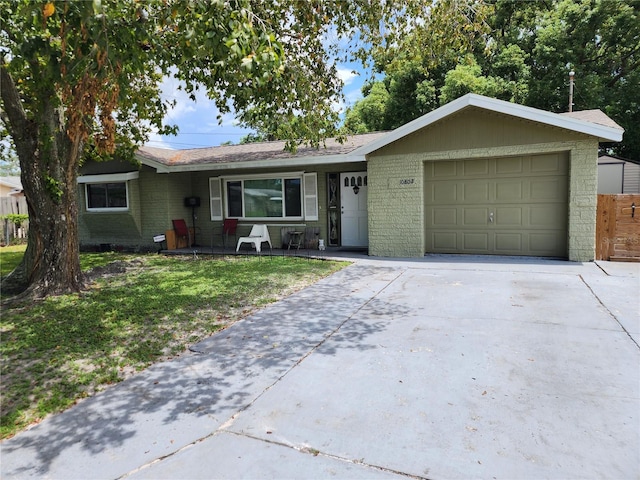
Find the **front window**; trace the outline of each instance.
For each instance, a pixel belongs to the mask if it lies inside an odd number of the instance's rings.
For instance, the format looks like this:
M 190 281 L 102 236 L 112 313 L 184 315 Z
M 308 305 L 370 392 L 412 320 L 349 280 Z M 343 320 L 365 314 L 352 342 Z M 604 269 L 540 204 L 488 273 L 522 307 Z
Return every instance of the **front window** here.
M 86 188 L 87 210 L 124 210 L 128 209 L 127 187 L 126 182 L 118 182 L 116 183 L 87 183 Z
M 239 180 L 226 180 L 227 217 L 259 219 L 291 218 L 302 218 L 302 198 L 301 177 L 289 178 L 275 177 L 271 178 L 254 178 Z
M 227 182 L 227 190 L 228 210 L 229 208 L 228 215 L 230 217 L 243 217 L 242 186 L 242 181 L 234 181 L 232 182 Z

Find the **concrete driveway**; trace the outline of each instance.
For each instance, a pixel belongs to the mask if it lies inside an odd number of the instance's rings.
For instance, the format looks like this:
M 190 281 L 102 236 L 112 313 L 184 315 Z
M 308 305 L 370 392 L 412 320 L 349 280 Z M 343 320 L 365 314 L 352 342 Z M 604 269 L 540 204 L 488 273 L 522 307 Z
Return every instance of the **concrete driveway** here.
M 414 261 L 359 258 L 352 266 L 263 310 L 192 348 L 194 352 L 150 369 L 1 444 L 1 475 L 3 479 L 22 478 L 90 479 L 97 478 L 405 478 L 638 478 L 640 465 L 640 265 L 604 262 L 583 264 L 535 259 L 436 256 Z

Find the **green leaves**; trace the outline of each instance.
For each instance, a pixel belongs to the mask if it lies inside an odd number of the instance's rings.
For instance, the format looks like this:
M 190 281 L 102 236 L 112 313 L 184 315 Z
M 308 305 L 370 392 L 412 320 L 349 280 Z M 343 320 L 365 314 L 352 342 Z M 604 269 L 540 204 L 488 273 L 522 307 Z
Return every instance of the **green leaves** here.
M 1 216 L 0 215 L 0 219 L 6 219 L 10 222 L 14 224 L 18 227 L 20 227 L 24 222 L 28 220 L 28 214 L 15 214 L 11 213 L 13 214 L 9 214 Z
M 44 185 L 46 190 L 49 195 L 56 203 L 59 202 L 64 192 L 61 187 L 60 182 L 51 176 L 47 173 L 44 173 Z
M 43 245 L 66 252 L 61 256 L 45 259 L 42 250 L 29 249 L 33 256 L 19 266 L 21 277 L 40 284 L 42 293 L 77 288 L 78 254 L 62 245 L 49 245 L 57 227 L 37 216 L 59 209 L 69 212 L 77 211 L 76 178 L 83 158 L 109 158 L 116 153 L 131 156 L 133 151 L 147 140 L 151 132 L 170 133 L 176 128 L 163 122 L 172 100 L 162 98 L 159 84 L 168 75 L 182 81 L 188 95 L 203 87 L 222 113 L 236 111 L 240 121 L 251 126 L 260 126 L 286 140 L 291 149 L 304 142 L 317 146 L 334 131 L 338 115 L 333 107 L 341 96 L 342 83 L 338 77 L 336 65 L 338 58 L 364 58 L 365 49 L 396 41 L 411 26 L 419 25 L 427 12 L 426 2 L 415 0 L 366 1 L 322 0 L 310 2 L 295 0 L 256 1 L 252 0 L 90 0 L 0 0 L 1 30 L 2 119 L 14 141 L 22 170 L 31 181 L 24 186 L 30 204 L 39 206 L 31 222 L 43 230 L 30 229 L 30 245 Z M 73 217 L 64 234 L 73 240 L 78 237 Z
M 388 129 L 403 124 L 432 109 L 471 91 L 556 112 L 568 111 L 568 73 L 572 68 L 575 72 L 575 110 L 602 109 L 626 129 L 623 143 L 611 147 L 616 154 L 633 159 L 640 155 L 640 109 L 637 91 L 640 86 L 640 2 L 636 0 L 555 0 L 551 1 L 475 0 L 442 0 L 433 5 L 425 20 L 413 22 L 415 26 L 388 48 L 374 48 L 377 71 L 385 72 L 384 84 L 389 96 L 382 110 Z M 369 124 L 364 117 L 366 109 L 355 105 L 347 119 L 347 124 Z M 372 103 L 365 93 L 364 106 Z M 408 10 L 416 7 L 409 2 Z
M 334 67 L 341 48 L 352 48 L 351 55 L 364 58 L 364 51 L 354 47 L 356 41 L 375 46 L 391 40 L 406 24 L 420 22 L 409 15 L 425 15 L 424 2 L 345 2 L 341 0 L 326 0 L 309 4 L 295 0 L 275 0 L 271 2 L 254 2 L 250 0 L 204 1 L 147 0 L 143 3 L 126 0 L 94 0 L 87 2 L 56 0 L 44 4 L 23 0 L 0 0 L 0 6 L 9 18 L 2 26 L 10 55 L 5 56 L 6 67 L 17 82 L 25 99 L 37 99 L 45 88 L 59 96 L 68 110 L 83 108 L 82 97 L 95 99 L 80 113 L 90 117 L 92 108 L 108 114 L 111 109 L 120 120 L 117 125 L 76 122 L 71 127 L 82 130 L 71 135 L 81 138 L 104 134 L 105 129 L 137 130 L 132 142 L 143 141 L 151 130 L 161 124 L 168 104 L 158 109 L 159 87 L 148 82 L 154 74 L 174 75 L 185 83 L 187 92 L 193 92 L 198 84 L 204 86 L 221 111 L 235 110 L 245 123 L 254 126 L 258 114 L 262 120 L 294 111 L 301 129 L 293 128 L 284 134 L 298 142 L 310 134 L 315 140 L 321 133 L 311 131 L 318 113 L 333 121 L 329 105 L 341 97 L 341 84 Z M 118 102 L 99 95 L 106 85 L 118 85 Z M 37 101 L 28 112 L 33 119 L 39 118 Z M 326 41 L 336 35 L 340 42 Z M 94 82 L 82 80 L 88 74 Z

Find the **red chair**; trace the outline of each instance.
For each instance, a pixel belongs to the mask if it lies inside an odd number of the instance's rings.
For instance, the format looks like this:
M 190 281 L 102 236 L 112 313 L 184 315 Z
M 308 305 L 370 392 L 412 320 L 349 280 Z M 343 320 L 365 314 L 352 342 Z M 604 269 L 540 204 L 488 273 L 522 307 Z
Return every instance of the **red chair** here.
M 222 233 L 223 241 L 223 247 L 227 247 L 226 246 L 229 236 L 234 236 L 234 244 L 235 244 L 237 233 L 238 219 L 225 219 L 223 222 L 223 229 Z
M 186 242 L 186 248 L 192 246 L 191 233 L 184 219 L 173 219 L 172 222 L 176 237 L 177 240 L 182 239 Z M 181 242 L 177 241 L 178 248 L 181 248 L 179 243 Z
M 225 249 L 230 236 L 234 236 L 234 245 L 237 238 L 238 219 L 230 219 L 230 218 L 223 221 L 221 236 L 222 236 L 222 241 L 223 249 Z M 212 250 L 214 247 L 216 233 L 212 234 Z

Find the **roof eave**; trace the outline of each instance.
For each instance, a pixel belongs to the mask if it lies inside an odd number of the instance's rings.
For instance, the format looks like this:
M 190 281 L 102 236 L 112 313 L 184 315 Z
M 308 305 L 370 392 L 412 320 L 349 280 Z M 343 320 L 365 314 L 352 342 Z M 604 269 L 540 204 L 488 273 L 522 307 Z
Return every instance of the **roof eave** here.
M 162 163 L 157 161 L 140 155 L 136 153 L 135 158 L 143 165 L 156 169 L 156 173 L 169 173 L 172 171 L 167 166 Z
M 169 173 L 203 171 L 217 171 L 235 169 L 240 170 L 244 169 L 293 167 L 308 166 L 333 165 L 338 164 L 364 162 L 366 160 L 364 155 L 356 155 L 350 153 L 346 154 L 323 156 L 283 158 L 260 160 L 253 160 L 241 162 L 228 162 L 175 165 L 166 165 L 160 162 L 144 157 L 137 156 L 137 159 L 143 164 L 156 169 L 157 173 Z

